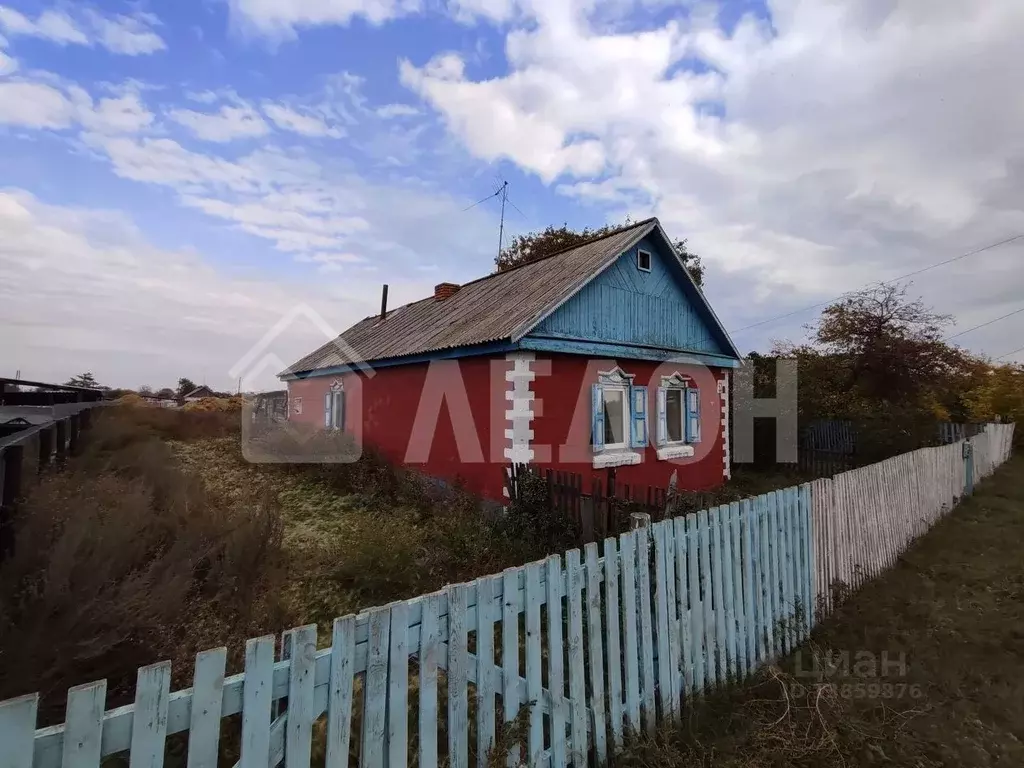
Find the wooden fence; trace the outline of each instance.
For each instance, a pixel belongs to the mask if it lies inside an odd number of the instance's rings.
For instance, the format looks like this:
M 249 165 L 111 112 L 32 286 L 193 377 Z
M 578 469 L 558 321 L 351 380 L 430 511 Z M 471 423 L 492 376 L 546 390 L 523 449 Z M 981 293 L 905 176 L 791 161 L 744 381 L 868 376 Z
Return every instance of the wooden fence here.
M 70 689 L 64 725 L 36 729 L 37 694 L 0 702 L 0 768 L 95 768 L 106 755 L 129 752 L 131 766 L 161 767 L 168 735 L 186 733 L 189 767 L 218 765 L 222 719 L 240 714 L 240 768 L 306 767 L 310 765 L 315 722 L 322 717 L 326 766 L 484 766 L 490 749 L 500 743 L 509 764 L 564 766 L 602 763 L 630 730 L 651 730 L 659 720 L 680 717 L 688 698 L 746 675 L 797 646 L 831 605 L 829 596 L 841 582 L 853 589 L 882 570 L 966 492 L 968 470 L 980 479 L 1008 457 L 1013 425 L 993 425 L 972 440 L 973 458 L 965 458 L 963 443 L 921 450 L 839 476 L 651 525 L 541 561 L 334 621 L 330 647 L 319 649 L 315 626 L 288 630 L 277 649 L 273 635 L 247 641 L 244 672 L 225 677 L 226 648 L 205 651 L 196 658 L 193 687 L 171 693 L 168 661 L 139 669 L 135 703 L 105 712 L 105 681 Z M 524 724 L 521 741 L 498 741 L 502 726 L 517 719 Z
M 593 542 L 629 530 L 629 514 L 636 512 L 646 513 L 654 520 L 664 519 L 668 511 L 668 493 L 665 489 L 619 483 L 614 468 L 607 470 L 604 480 L 593 478 L 586 482 L 581 474 L 542 468 L 527 464 L 515 463 L 504 469 L 504 485 L 511 501 L 519 498 L 521 481 L 528 475 L 544 483 L 548 502 L 554 510 L 561 512 L 578 526 L 583 544 Z

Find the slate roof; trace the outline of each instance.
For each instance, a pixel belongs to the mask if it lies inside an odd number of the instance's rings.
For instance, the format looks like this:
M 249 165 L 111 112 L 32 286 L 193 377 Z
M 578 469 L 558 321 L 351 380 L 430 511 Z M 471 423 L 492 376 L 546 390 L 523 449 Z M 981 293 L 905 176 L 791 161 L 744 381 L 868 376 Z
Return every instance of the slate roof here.
M 376 315 L 364 319 L 318 349 L 294 363 L 282 376 L 355 363 L 420 354 L 505 340 L 517 341 L 542 319 L 575 293 L 623 252 L 661 225 L 652 218 L 616 230 L 601 237 L 509 270 L 492 274 L 462 285 L 453 296 L 437 302 L 432 296 L 389 311 L 385 320 Z

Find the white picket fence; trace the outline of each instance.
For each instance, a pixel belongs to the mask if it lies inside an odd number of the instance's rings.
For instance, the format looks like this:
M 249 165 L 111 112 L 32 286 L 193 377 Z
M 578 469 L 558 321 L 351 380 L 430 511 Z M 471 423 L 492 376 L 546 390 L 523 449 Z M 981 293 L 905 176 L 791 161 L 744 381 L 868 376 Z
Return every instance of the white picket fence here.
M 559 556 L 334 621 L 330 648 L 319 649 L 314 625 L 284 632 L 277 660 L 273 635 L 247 641 L 244 672 L 225 678 L 226 648 L 198 654 L 192 688 L 171 693 L 168 661 L 139 669 L 134 704 L 106 711 L 104 680 L 70 689 L 64 725 L 36 729 L 37 694 L 0 702 L 0 768 L 96 768 L 105 756 L 128 752 L 131 767 L 161 768 L 170 736 L 187 733 L 187 766 L 215 768 L 221 749 L 222 719 L 240 714 L 240 768 L 308 768 L 315 742 L 329 766 L 482 766 L 496 744 L 509 751 L 507 763 L 563 767 L 604 761 L 628 730 L 651 729 L 660 720 L 679 716 L 688 697 L 745 676 L 803 642 L 817 617 L 831 608 L 836 584 L 854 589 L 886 568 L 964 494 L 966 474 L 963 443 L 915 452 L 828 479 L 645 527 Z M 1013 425 L 991 425 L 971 441 L 976 481 L 990 473 L 1009 456 Z M 520 742 L 500 738 L 503 724 L 523 722 Z

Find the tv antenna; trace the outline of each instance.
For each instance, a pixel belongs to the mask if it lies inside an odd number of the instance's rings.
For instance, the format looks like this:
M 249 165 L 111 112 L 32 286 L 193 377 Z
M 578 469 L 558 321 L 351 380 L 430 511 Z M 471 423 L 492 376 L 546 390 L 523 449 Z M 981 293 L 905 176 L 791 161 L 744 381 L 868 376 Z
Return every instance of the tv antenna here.
M 498 255 L 502 253 L 505 213 L 506 205 L 510 206 L 518 212 L 525 219 L 525 214 L 508 198 L 508 193 L 509 181 L 502 179 L 500 186 L 491 194 L 464 209 L 463 212 L 467 211 L 493 198 L 500 198 L 501 202 L 501 206 L 499 232 Z

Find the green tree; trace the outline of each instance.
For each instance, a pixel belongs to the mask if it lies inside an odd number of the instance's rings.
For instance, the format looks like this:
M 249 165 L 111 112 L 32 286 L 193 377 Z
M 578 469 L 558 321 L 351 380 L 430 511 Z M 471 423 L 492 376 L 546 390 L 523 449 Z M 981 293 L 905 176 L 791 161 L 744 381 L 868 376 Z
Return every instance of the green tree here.
M 496 271 L 500 272 L 541 259 L 554 253 L 573 247 L 631 225 L 629 218 L 621 225 L 607 225 L 595 228 L 586 227 L 579 231 L 571 229 L 565 223 L 560 227 L 549 226 L 544 230 L 519 235 L 513 238 L 511 242 L 495 259 Z M 686 239 L 674 241 L 673 246 L 698 286 L 703 287 L 704 268 L 698 255 L 689 251 Z
M 91 388 L 100 388 L 100 386 L 91 372 L 87 372 L 73 377 L 65 383 L 67 386 L 71 386 Z
M 190 379 L 184 377 L 179 379 L 177 387 L 177 393 L 179 397 L 183 397 L 198 386 Z

